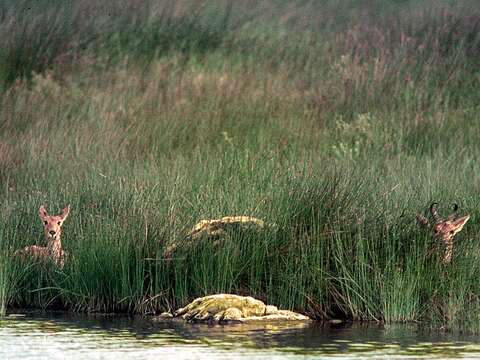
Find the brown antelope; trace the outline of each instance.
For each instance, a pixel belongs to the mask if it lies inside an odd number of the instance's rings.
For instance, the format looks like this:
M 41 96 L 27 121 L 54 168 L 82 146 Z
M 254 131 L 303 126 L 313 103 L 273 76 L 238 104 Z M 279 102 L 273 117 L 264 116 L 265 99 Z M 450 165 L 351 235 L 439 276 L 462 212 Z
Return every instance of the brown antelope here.
M 419 224 L 425 227 L 433 230 L 435 239 L 442 241 L 445 247 L 443 259 L 443 263 L 447 264 L 451 262 L 453 254 L 453 240 L 455 235 L 462 230 L 464 226 L 471 216 L 469 215 L 458 217 L 458 205 L 454 204 L 453 212 L 445 219 L 441 218 L 436 208 L 439 203 L 432 203 L 430 207 L 430 213 L 434 222 L 432 224 L 422 214 L 417 214 L 416 217 Z
M 61 242 L 61 230 L 63 223 L 69 214 L 70 209 L 70 205 L 64 208 L 61 214 L 56 216 L 49 215 L 43 205 L 38 209 L 39 216 L 43 223 L 46 246 L 40 246 L 36 245 L 28 246 L 15 252 L 16 255 L 24 259 L 25 258 L 30 257 L 40 262 L 46 262 L 50 260 L 56 263 L 60 268 L 64 267 L 65 260 L 67 253 L 63 250 Z

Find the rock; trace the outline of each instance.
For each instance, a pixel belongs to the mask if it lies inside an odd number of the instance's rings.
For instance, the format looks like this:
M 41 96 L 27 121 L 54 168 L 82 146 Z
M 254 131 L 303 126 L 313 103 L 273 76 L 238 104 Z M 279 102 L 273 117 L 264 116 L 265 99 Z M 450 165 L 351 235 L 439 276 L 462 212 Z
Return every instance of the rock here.
M 195 225 L 187 236 L 188 238 L 195 239 L 200 237 L 204 235 L 211 236 L 216 236 L 223 235 L 226 229 L 230 226 L 253 227 L 264 228 L 264 221 L 253 217 L 247 216 L 226 216 L 220 219 L 205 220 L 201 220 Z
M 185 249 L 190 248 L 198 244 L 198 240 L 203 239 L 218 238 L 224 235 L 227 230 L 237 230 L 253 228 L 258 229 L 262 229 L 265 225 L 264 221 L 254 217 L 248 216 L 226 216 L 219 219 L 200 220 L 186 236 L 183 242 L 171 244 L 166 247 L 164 254 L 166 258 L 171 257 L 178 248 L 182 248 Z M 216 241 L 215 245 L 219 245 Z
M 173 315 L 171 313 L 167 312 L 164 312 L 157 316 L 158 319 L 169 319 L 173 318 Z
M 268 305 L 252 297 L 248 297 L 231 294 L 217 294 L 198 298 L 186 306 L 177 310 L 173 315 L 174 318 L 180 317 L 185 320 L 191 322 L 209 322 L 236 321 L 240 322 L 261 321 L 311 321 L 307 316 L 287 310 L 279 310 L 276 306 Z M 171 318 L 172 316 L 166 318 Z
M 7 317 L 10 318 L 21 318 L 26 317 L 26 314 L 12 313 L 10 314 L 8 314 Z

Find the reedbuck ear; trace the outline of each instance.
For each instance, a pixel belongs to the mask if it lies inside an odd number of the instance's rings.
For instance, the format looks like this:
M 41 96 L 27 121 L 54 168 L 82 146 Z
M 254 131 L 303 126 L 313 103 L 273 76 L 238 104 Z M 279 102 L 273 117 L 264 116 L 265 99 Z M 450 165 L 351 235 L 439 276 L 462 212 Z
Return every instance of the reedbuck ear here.
M 470 216 L 471 215 L 465 215 L 467 216 L 460 217 L 452 221 L 452 224 L 454 228 L 455 233 L 457 233 L 461 231 L 468 220 L 469 220 Z
M 45 205 L 41 205 L 38 211 L 39 217 L 43 220 L 45 221 L 48 216 L 48 214 L 44 206 Z
M 62 219 L 63 222 L 68 216 L 70 211 L 70 205 L 67 205 L 62 211 L 61 215 L 60 215 Z

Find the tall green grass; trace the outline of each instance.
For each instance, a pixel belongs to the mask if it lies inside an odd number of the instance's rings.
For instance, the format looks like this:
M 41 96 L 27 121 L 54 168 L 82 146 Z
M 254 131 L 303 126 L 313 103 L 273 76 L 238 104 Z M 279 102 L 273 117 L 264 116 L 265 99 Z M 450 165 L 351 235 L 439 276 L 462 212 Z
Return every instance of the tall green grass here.
M 302 311 L 320 319 L 339 317 L 359 320 L 422 321 L 453 329 L 479 331 L 478 239 L 479 135 L 478 9 L 472 1 L 454 7 L 442 2 L 417 3 L 376 2 L 338 7 L 332 1 L 292 4 L 273 2 L 249 6 L 228 2 L 191 3 L 151 2 L 141 6 L 133 1 L 101 5 L 84 0 L 70 7 L 41 4 L 2 2 L 0 33 L 6 42 L 0 53 L 0 75 L 3 91 L 0 106 L 0 253 L 0 306 L 60 307 L 81 311 L 122 311 L 150 313 L 177 308 L 197 296 L 221 292 L 248 294 L 277 305 Z M 441 203 L 445 213 L 455 201 L 471 218 L 457 240 L 453 264 L 442 266 L 439 253 L 427 256 L 433 239 L 415 224 L 415 213 L 424 211 L 433 200 Z M 53 214 L 70 203 L 72 211 L 64 226 L 63 243 L 70 256 L 65 268 L 18 262 L 12 255 L 15 249 L 43 241 L 37 209 L 43 203 Z M 261 231 L 227 232 L 219 246 L 200 240 L 196 246 L 181 246 L 171 259 L 163 251 L 173 243 L 182 245 L 189 230 L 200 219 L 244 214 L 262 218 L 269 225 Z M 35 12 L 24 9 L 36 5 Z

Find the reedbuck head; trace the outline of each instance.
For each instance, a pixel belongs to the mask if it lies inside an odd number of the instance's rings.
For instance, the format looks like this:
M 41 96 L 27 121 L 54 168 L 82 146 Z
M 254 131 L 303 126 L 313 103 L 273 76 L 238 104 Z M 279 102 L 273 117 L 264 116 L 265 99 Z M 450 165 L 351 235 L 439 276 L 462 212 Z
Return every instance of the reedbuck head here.
M 430 221 L 421 214 L 417 214 L 417 220 L 419 224 L 433 230 L 435 239 L 440 240 L 445 244 L 445 250 L 442 262 L 446 264 L 451 262 L 453 253 L 453 239 L 456 234 L 461 231 L 466 223 L 469 219 L 471 215 L 459 216 L 458 213 L 458 205 L 454 204 L 452 213 L 445 219 L 438 214 L 437 207 L 438 203 L 432 203 L 430 207 L 430 213 L 434 223 L 430 223 Z
M 31 245 L 19 250 L 15 251 L 15 255 L 23 259 L 29 257 L 41 262 L 45 262 L 52 259 L 60 268 L 64 267 L 65 260 L 68 254 L 63 250 L 61 242 L 61 228 L 70 211 L 70 206 L 65 207 L 60 215 L 52 216 L 54 215 L 49 215 L 44 206 L 42 205 L 39 209 L 38 213 L 43 223 L 46 246 Z
M 70 206 L 65 207 L 60 215 L 49 215 L 47 211 L 43 205 L 38 209 L 39 216 L 43 223 L 44 228 L 45 238 L 48 242 L 52 241 L 59 240 L 61 235 L 61 228 L 70 211 Z

